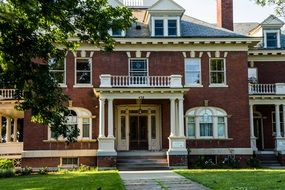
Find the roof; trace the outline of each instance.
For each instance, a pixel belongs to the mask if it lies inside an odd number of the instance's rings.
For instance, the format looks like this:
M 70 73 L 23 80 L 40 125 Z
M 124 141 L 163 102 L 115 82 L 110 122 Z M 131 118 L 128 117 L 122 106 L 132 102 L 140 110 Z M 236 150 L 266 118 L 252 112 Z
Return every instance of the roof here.
M 254 29 L 258 26 L 259 26 L 259 23 L 255 22 L 251 22 L 247 23 L 234 23 L 234 31 L 241 34 L 245 35 L 249 35 L 250 31 Z

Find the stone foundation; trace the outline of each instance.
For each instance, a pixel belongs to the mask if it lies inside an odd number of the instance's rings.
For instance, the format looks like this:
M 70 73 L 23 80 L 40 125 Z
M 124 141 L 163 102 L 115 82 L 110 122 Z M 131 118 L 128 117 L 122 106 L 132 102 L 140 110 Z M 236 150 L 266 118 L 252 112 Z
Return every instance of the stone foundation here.
M 285 154 L 278 153 L 278 159 L 279 163 L 283 166 L 285 166 Z
M 168 164 L 170 168 L 187 168 L 188 158 L 187 160 L 187 155 L 167 155 Z
M 103 169 L 101 170 L 108 169 L 116 169 L 117 163 L 117 157 L 115 156 L 97 156 L 97 165 L 98 169 Z

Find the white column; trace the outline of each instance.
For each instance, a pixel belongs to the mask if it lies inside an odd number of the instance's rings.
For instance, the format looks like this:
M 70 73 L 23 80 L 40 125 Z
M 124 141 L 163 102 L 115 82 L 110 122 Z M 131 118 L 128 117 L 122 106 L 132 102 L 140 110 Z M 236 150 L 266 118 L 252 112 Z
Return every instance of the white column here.
M 108 138 L 114 138 L 113 131 L 113 99 L 108 99 Z
M 170 100 L 170 122 L 171 132 L 170 137 L 172 137 L 176 135 L 175 132 L 176 117 L 175 108 L 176 108 L 175 104 L 175 100 L 176 99 L 172 98 Z
M 2 115 L 0 113 L 0 143 L 2 143 L 2 127 L 3 129 L 2 120 Z
M 280 105 L 275 105 L 275 116 L 276 130 L 276 138 L 280 138 L 281 137 L 281 133 L 280 120 Z
M 6 120 L 6 142 L 11 142 L 11 118 L 7 117 Z
M 250 132 L 251 138 L 255 138 L 254 131 L 254 120 L 253 109 L 253 105 L 250 104 Z
M 185 137 L 184 128 L 184 109 L 183 102 L 183 98 L 180 98 L 178 101 L 178 120 L 179 132 L 179 136 L 184 137 Z
M 18 118 L 14 118 L 14 122 L 13 131 L 13 142 L 17 142 L 17 124 Z
M 285 139 L 285 104 L 283 104 L 283 136 Z
M 100 98 L 99 101 L 99 138 L 105 137 L 105 100 L 104 98 Z

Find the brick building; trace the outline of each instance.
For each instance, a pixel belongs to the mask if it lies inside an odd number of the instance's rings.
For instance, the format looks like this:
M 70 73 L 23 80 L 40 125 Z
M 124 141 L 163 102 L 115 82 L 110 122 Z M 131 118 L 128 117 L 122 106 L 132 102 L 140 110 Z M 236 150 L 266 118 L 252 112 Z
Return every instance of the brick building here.
M 109 31 L 117 41 L 113 52 L 107 53 L 89 44 L 83 44 L 74 52 L 69 52 L 64 60 L 50 60 L 51 72 L 58 81 L 66 94 L 70 97 L 69 106 L 70 112 L 67 116 L 69 127 L 79 127 L 80 133 L 77 142 L 69 144 L 62 138 L 55 140 L 48 126 L 40 126 L 30 121 L 31 116 L 29 112 L 22 113 L 14 109 L 13 89 L 3 88 L 0 92 L 0 156 L 15 159 L 24 166 L 45 167 L 72 166 L 82 164 L 110 168 L 116 167 L 118 162 L 122 162 L 130 156 L 166 157 L 168 167 L 185 167 L 189 158 L 193 163 L 201 156 L 207 156 L 218 162 L 230 155 L 234 155 L 244 164 L 254 154 L 275 154 L 281 163 L 285 164 L 285 84 L 284 50 L 285 40 L 282 28 L 284 22 L 271 15 L 263 23 L 233 23 L 233 0 L 217 0 L 217 25 L 210 24 L 185 15 L 185 9 L 171 0 L 109 0 L 110 6 L 129 6 L 137 20 L 128 31 Z

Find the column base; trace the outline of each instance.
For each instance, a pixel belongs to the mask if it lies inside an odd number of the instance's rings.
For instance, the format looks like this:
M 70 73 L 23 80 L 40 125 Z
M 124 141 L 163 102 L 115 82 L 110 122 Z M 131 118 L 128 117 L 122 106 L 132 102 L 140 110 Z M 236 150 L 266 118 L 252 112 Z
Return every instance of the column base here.
M 186 138 L 184 137 L 169 137 L 169 149 L 167 152 L 167 156 L 168 164 L 170 168 L 188 168 L 188 152 L 186 148 Z
M 100 137 L 99 139 L 98 137 L 99 147 L 99 148 L 97 152 L 97 166 L 99 170 L 105 170 L 112 169 L 116 169 L 117 157 L 117 153 L 115 149 L 114 150 L 115 144 L 114 146 L 115 140 L 115 138 Z
M 110 170 L 117 169 L 117 156 L 97 156 L 97 164 L 98 170 Z
M 251 147 L 253 151 L 258 151 L 256 144 L 256 139 L 258 138 L 254 137 L 249 138 L 251 139 Z
M 285 151 L 285 138 L 281 137 L 276 137 L 275 142 L 275 150 L 278 151 Z

